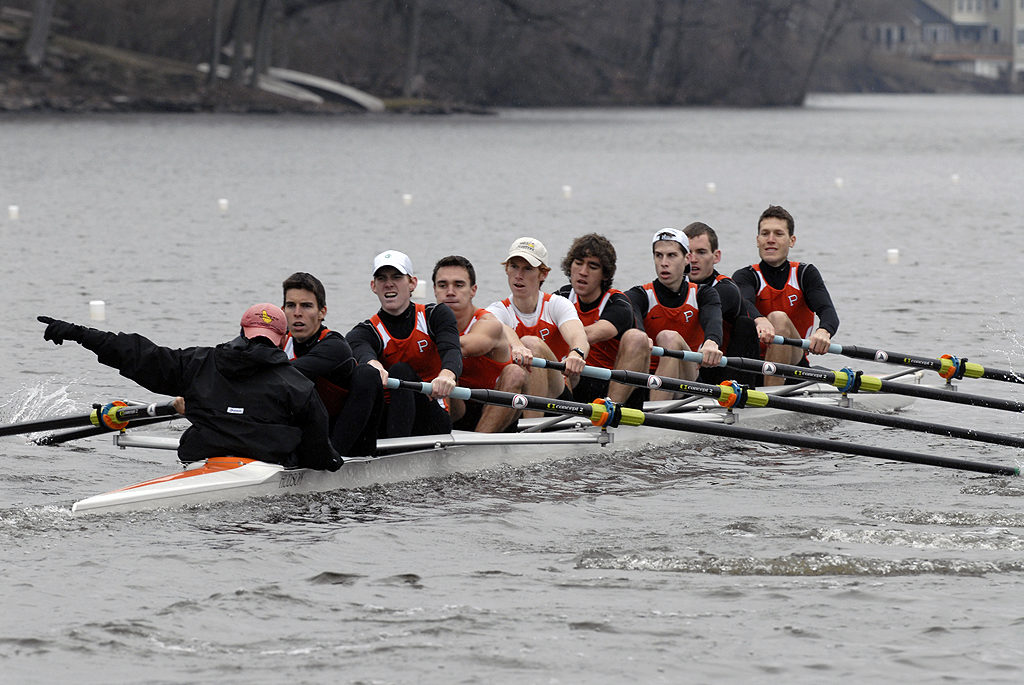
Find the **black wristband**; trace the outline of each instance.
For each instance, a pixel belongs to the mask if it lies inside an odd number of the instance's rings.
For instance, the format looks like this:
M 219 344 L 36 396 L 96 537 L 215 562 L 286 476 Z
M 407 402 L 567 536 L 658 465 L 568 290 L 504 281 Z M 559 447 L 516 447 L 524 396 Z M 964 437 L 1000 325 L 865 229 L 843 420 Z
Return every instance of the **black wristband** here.
M 571 349 L 570 352 L 575 352 L 581 357 L 579 358 L 585 359 L 586 355 L 584 354 L 580 348 L 576 347 Z

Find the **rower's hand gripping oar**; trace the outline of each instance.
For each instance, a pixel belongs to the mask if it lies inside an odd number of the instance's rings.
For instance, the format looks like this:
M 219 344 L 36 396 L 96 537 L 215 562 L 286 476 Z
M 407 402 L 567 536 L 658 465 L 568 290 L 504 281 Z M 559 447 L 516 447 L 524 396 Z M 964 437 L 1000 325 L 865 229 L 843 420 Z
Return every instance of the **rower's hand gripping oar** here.
M 839 453 L 999 475 L 1020 475 L 1020 468 L 976 462 L 948 457 L 934 456 L 889 448 L 860 445 L 801 435 L 754 429 L 645 412 L 615 404 L 611 409 L 600 403 L 583 403 L 489 390 L 471 389 L 457 386 L 450 395 L 456 398 L 521 409 L 531 409 L 586 417 L 596 425 L 644 425 L 682 431 Z M 386 383 L 389 389 L 405 389 L 429 395 L 432 391 L 430 383 L 411 382 L 392 378 Z
M 126 427 L 131 420 L 143 417 L 168 416 L 176 413 L 172 403 L 141 405 L 130 405 L 120 400 L 103 405 L 94 405 L 94 409 L 88 414 L 36 420 L 0 426 L 0 436 L 19 434 L 84 426 L 103 427 L 111 431 L 119 431 Z
M 707 397 L 730 409 L 748 407 L 768 407 L 832 418 L 983 442 L 1016 447 L 1024 447 L 1024 437 L 1000 434 L 916 420 L 899 416 L 882 414 L 844 407 L 815 403 L 763 392 L 729 381 L 719 385 L 714 385 L 657 375 L 632 371 L 585 366 L 582 375 L 602 380 L 608 380 L 638 387 L 646 387 Z M 564 364 L 534 357 L 532 361 L 533 366 L 562 371 Z
M 895 364 L 933 370 L 948 381 L 966 378 L 982 378 L 1024 384 L 1024 375 L 1012 371 L 989 368 L 973 362 L 969 362 L 967 358 L 946 354 L 939 358 L 934 358 L 851 345 L 842 345 L 831 343 L 828 352 L 854 358 L 872 360 L 877 362 Z M 772 343 L 809 349 L 809 341 L 805 339 L 798 339 L 775 336 Z
M 779 363 L 735 357 L 723 357 L 719 365 L 752 371 L 766 375 L 774 375 L 803 380 L 814 380 L 834 386 L 843 392 L 884 392 L 940 401 L 984 407 L 1016 412 L 1024 412 L 1024 403 L 995 397 L 948 391 L 943 389 L 887 381 L 883 379 L 847 369 L 836 371 L 811 367 L 801 367 Z M 670 350 L 655 346 L 652 350 L 652 355 L 676 357 L 688 361 L 698 361 L 702 356 L 695 352 Z

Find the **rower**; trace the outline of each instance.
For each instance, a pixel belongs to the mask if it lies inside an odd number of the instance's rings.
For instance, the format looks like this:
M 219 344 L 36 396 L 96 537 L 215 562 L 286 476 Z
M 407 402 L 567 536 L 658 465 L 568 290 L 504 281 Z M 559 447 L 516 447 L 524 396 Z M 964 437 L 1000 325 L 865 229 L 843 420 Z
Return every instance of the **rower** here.
M 571 387 L 579 380 L 589 348 L 586 332 L 574 306 L 563 296 L 542 292 L 541 287 L 551 270 L 547 264 L 548 252 L 542 242 L 532 237 L 522 237 L 515 240 L 510 247 L 504 265 L 511 294 L 508 298 L 491 304 L 487 309 L 510 330 L 506 331 L 506 337 L 512 348 L 512 361 L 530 370 L 533 357 L 565 362 L 565 371 L 531 369 L 528 374 L 527 393 L 536 396 L 566 399 L 572 399 Z M 537 414 L 529 411 L 524 416 Z
M 429 397 L 407 390 L 391 390 L 385 393 L 384 423 L 386 438 L 450 433 L 452 425 L 447 405 L 447 400 L 462 370 L 462 359 L 458 330 L 454 314 L 445 304 L 415 304 L 410 300 L 417 283 L 410 257 L 396 250 L 386 250 L 374 258 L 370 288 L 381 304 L 379 311 L 369 319 L 356 325 L 346 336 L 359 363 L 368 364 L 377 370 L 382 388 L 386 386 L 389 377 L 410 381 L 432 383 L 432 391 Z
M 755 319 L 762 316 L 754 306 L 742 297 L 739 288 L 731 278 L 718 272 L 714 266 L 720 262 L 722 254 L 717 233 L 713 228 L 702 222 L 694 222 L 682 229 L 688 239 L 689 249 L 687 254 L 689 269 L 688 277 L 691 282 L 701 286 L 710 285 L 717 291 L 721 300 L 723 332 L 723 349 L 726 357 L 757 358 L 760 354 Z M 718 384 L 725 380 L 734 380 L 749 386 L 761 385 L 761 375 L 729 367 L 701 367 L 698 377 L 700 381 L 711 384 Z
M 802 349 L 784 345 L 769 344 L 774 336 L 809 339 L 809 352 L 816 354 L 826 353 L 839 325 L 838 314 L 818 269 L 812 264 L 789 261 L 788 256 L 796 241 L 794 217 L 781 206 L 772 205 L 763 211 L 758 220 L 756 241 L 761 262 L 736 270 L 733 276 L 744 298 L 763 315 L 755 321 L 765 360 L 784 364 L 808 366 L 807 356 Z M 768 376 L 764 380 L 766 385 L 781 385 L 785 380 L 777 376 Z M 814 326 L 816 315 L 819 327 Z
M 652 338 L 655 344 L 667 350 L 698 351 L 702 356 L 701 367 L 717 367 L 721 359 L 722 325 L 721 305 L 719 295 L 713 287 L 701 287 L 687 279 L 686 272 L 689 241 L 683 232 L 673 228 L 664 228 L 654 234 L 652 241 L 652 252 L 657 278 L 651 282 L 633 287 L 626 293 L 642 320 L 648 336 Z M 698 364 L 663 355 L 657 362 L 652 358 L 649 373 L 688 380 L 696 380 L 698 373 Z M 672 399 L 673 393 L 653 389 L 650 394 L 652 400 Z
M 337 451 L 344 456 L 371 455 L 375 454 L 377 430 L 383 405 L 383 394 L 377 370 L 366 364 L 358 364 L 346 339 L 340 332 L 328 329 L 323 322 L 327 313 L 325 289 L 320 279 L 306 272 L 295 272 L 282 283 L 283 310 L 287 319 L 288 331 L 281 345 L 294 367 L 314 382 L 330 418 L 331 440 Z
M 629 298 L 621 291 L 611 287 L 616 269 L 616 251 L 611 242 L 602 235 L 591 233 L 579 237 L 574 240 L 561 264 L 563 272 L 571 281 L 556 292 L 574 304 L 590 344 L 586 364 L 603 368 L 647 372 L 650 362 L 651 340 L 641 328 Z M 588 377 L 582 377 L 573 389 L 574 400 L 582 402 L 590 402 L 597 398 L 608 398 L 617 403 L 642 409 L 644 392 L 640 388 Z
M 251 306 L 242 316 L 240 336 L 217 346 L 176 349 L 158 346 L 141 335 L 101 331 L 43 316 L 37 318 L 47 324 L 43 339 L 59 344 L 72 339 L 96 354 L 100 362 L 119 370 L 121 374 L 154 393 L 183 396 L 190 425 L 179 438 L 178 457 L 184 463 L 229 455 L 290 466 L 336 471 L 343 462 L 329 442 L 327 413 L 311 381 L 294 368 L 279 346 L 287 331 L 285 313 L 274 304 L 264 303 Z
M 434 266 L 432 280 L 436 301 L 448 306 L 454 313 L 459 331 L 463 363 L 460 386 L 478 389 L 490 389 L 513 393 L 523 393 L 527 380 L 527 370 L 511 362 L 511 348 L 500 321 L 485 309 L 476 307 L 472 301 L 477 291 L 475 270 L 471 262 L 463 256 L 453 255 L 441 259 Z M 520 412 L 514 408 L 450 399 L 453 428 L 488 433 L 514 430 Z

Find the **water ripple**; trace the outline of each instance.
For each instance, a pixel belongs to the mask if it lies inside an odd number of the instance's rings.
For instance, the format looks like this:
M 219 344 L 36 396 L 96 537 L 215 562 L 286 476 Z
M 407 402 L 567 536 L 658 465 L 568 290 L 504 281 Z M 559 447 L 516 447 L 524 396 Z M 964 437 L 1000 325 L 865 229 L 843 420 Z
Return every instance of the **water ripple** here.
M 893 511 L 877 511 L 865 510 L 864 514 L 870 518 L 877 520 L 908 524 L 939 525 L 958 527 L 999 526 L 1012 527 L 1024 527 L 1024 512 L 1019 513 L 1015 512 L 965 511 L 925 511 L 914 509 Z
M 857 576 L 883 577 L 933 575 L 978 577 L 990 574 L 1017 573 L 1024 571 L 1024 561 L 991 562 L 975 560 L 943 559 L 899 559 L 893 560 L 829 554 L 797 554 L 774 558 L 698 556 L 694 557 L 651 557 L 640 554 L 611 555 L 600 553 L 586 553 L 577 558 L 576 569 L 672 572 L 732 576 Z
M 1024 551 L 1024 538 L 1004 528 L 996 528 L 981 532 L 938 532 L 913 531 L 894 529 L 866 529 L 854 530 L 832 529 L 816 529 L 808 532 L 807 538 L 820 541 L 907 547 L 917 549 L 962 550 L 999 550 Z

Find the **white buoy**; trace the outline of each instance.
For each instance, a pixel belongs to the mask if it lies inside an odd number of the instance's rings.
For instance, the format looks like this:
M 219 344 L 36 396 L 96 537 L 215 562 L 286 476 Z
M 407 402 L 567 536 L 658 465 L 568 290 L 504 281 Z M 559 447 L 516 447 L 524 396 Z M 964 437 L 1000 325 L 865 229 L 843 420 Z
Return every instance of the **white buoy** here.
M 414 289 L 412 295 L 413 299 L 425 299 L 427 294 L 427 282 L 424 280 L 418 280 L 417 284 Z
M 844 179 L 841 177 L 837 177 L 834 179 L 834 183 L 837 188 L 842 188 L 844 185 Z
M 954 172 L 951 176 L 951 181 L 954 185 L 955 184 L 959 183 L 960 179 L 960 178 L 959 174 L 955 173 Z
M 896 264 L 899 262 L 900 254 L 899 249 L 895 248 L 890 248 L 887 250 L 886 257 L 887 263 L 892 264 Z
M 18 220 L 20 212 L 18 205 L 9 205 L 8 210 L 9 220 Z
M 717 186 L 715 182 L 707 182 L 706 184 L 706 188 L 707 192 L 711 193 L 715 193 L 717 189 Z
M 218 201 L 218 205 L 219 211 L 222 215 L 228 213 L 229 207 L 229 203 L 228 199 L 224 198 L 220 198 Z
M 402 195 L 402 201 L 404 205 L 411 205 L 411 204 L 413 200 L 413 196 L 407 193 Z
M 94 321 L 105 321 L 105 302 L 102 300 L 91 300 L 89 303 L 89 318 Z
M 570 199 L 572 195 L 572 186 L 568 185 L 562 185 L 562 191 L 563 195 L 566 199 Z

